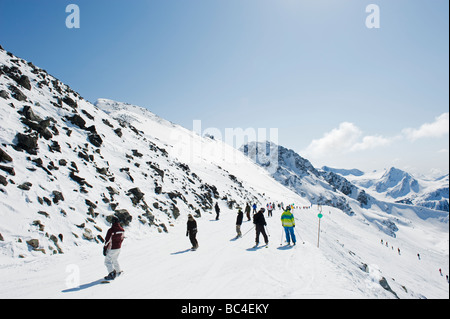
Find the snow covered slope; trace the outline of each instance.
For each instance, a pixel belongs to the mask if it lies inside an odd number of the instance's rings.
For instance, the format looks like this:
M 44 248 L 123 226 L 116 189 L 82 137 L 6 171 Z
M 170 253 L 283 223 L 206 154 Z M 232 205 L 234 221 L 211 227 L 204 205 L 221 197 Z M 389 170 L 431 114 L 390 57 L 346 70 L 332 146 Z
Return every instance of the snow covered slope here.
M 98 103 L 106 112 L 86 101 L 64 84 L 33 65 L 1 49 L 0 54 L 1 70 L 0 89 L 1 125 L 0 138 L 2 154 L 0 200 L 1 213 L 2 256 L 27 257 L 58 253 L 88 243 L 101 244 L 110 216 L 117 215 L 128 228 L 130 236 L 167 232 L 175 226 L 177 219 L 191 213 L 198 216 L 210 213 L 215 201 L 233 208 L 248 202 L 261 204 L 281 197 L 308 204 L 292 192 L 277 183 L 262 169 L 256 166 L 239 152 L 220 142 L 204 139 L 183 128 L 172 124 L 139 107 L 103 100 Z M 112 109 L 114 105 L 121 105 L 115 114 Z M 240 163 L 236 166 L 232 159 Z
M 390 205 L 391 215 L 376 207 L 371 210 L 360 208 L 356 199 L 351 199 L 353 217 L 334 207 L 311 205 L 308 196 L 328 185 L 329 194 L 337 192 L 323 179 L 314 180 L 314 168 L 305 161 L 295 163 L 309 172 L 303 177 L 315 182 L 303 197 L 274 179 L 268 171 L 225 143 L 201 136 L 163 119 L 140 107 L 104 99 L 93 105 L 61 82 L 32 64 L 0 49 L 0 286 L 0 298 L 397 298 L 448 298 L 448 282 L 436 271 L 441 267 L 444 277 L 448 272 L 448 220 L 419 218 L 415 211 L 397 208 L 402 204 Z M 284 247 L 279 209 L 266 221 L 271 243 L 268 248 L 251 249 L 255 240 L 251 222 L 245 221 L 242 227 L 244 238 L 234 239 L 237 207 L 255 201 L 260 207 L 272 201 L 295 205 L 297 247 Z M 107 273 L 103 264 L 102 243 L 112 215 L 118 216 L 127 232 L 120 259 L 125 275 L 109 285 L 100 285 L 99 280 Z M 185 235 L 187 216 L 191 212 L 198 221 L 200 249 L 195 252 L 189 251 L 190 243 Z M 321 224 L 320 248 L 317 247 L 318 211 L 324 214 Z M 211 208 L 217 201 L 221 209 L 221 219 L 216 221 Z M 396 226 L 395 237 L 386 232 L 392 221 Z M 380 239 L 388 240 L 389 246 L 380 243 Z

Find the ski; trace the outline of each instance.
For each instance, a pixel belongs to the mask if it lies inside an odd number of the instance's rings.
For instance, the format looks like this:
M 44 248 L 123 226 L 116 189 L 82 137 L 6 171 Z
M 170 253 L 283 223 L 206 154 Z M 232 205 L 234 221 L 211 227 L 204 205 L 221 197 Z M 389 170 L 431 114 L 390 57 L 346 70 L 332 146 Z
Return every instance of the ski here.
M 263 248 L 268 248 L 268 244 L 264 244 L 266 245 L 259 246 L 259 244 L 256 244 L 256 245 L 252 247 L 252 249 Z

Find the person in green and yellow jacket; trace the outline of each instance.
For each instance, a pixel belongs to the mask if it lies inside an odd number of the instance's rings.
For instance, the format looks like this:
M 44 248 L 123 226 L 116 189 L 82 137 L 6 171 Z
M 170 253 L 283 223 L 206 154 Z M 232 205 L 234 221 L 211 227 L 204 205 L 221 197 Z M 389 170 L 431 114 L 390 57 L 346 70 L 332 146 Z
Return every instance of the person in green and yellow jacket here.
M 296 238 L 294 233 L 295 221 L 294 215 L 291 212 L 291 207 L 287 205 L 286 209 L 281 216 L 281 217 L 282 226 L 284 227 L 286 235 L 286 240 L 288 244 L 289 246 L 292 238 L 293 245 L 297 244 L 296 243 Z

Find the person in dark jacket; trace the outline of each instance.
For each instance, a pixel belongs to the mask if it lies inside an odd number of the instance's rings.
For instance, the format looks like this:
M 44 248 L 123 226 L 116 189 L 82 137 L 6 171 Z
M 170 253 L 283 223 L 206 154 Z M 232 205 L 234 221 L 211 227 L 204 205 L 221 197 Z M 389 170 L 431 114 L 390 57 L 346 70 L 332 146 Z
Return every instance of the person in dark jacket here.
M 105 280 L 113 280 L 116 276 L 121 275 L 122 271 L 118 262 L 118 257 L 120 253 L 121 249 L 121 245 L 123 241 L 124 237 L 124 229 L 120 225 L 119 221 L 117 217 L 113 217 L 111 221 L 112 226 L 107 232 L 107 233 L 103 250 L 103 254 L 105 257 L 105 265 L 107 268 L 108 274 L 105 278 Z
M 215 206 L 216 216 L 216 220 L 219 220 L 220 209 L 217 202 L 216 202 Z
M 247 203 L 245 208 L 245 212 L 247 217 L 247 221 L 250 221 L 251 220 L 250 211 L 251 213 L 251 208 L 249 204 Z
M 259 243 L 259 237 L 261 233 L 264 237 L 265 243 L 267 246 L 269 241 L 267 235 L 265 231 L 265 226 L 267 225 L 263 214 L 265 210 L 266 209 L 262 208 L 253 216 L 253 223 L 255 224 L 256 234 L 256 247 Z
M 192 245 L 192 250 L 196 250 L 199 247 L 198 242 L 196 238 L 197 230 L 197 224 L 195 220 L 191 214 L 189 214 L 188 217 L 187 226 L 187 230 L 186 235 L 187 237 L 188 235 Z
M 239 208 L 237 215 L 236 226 L 236 230 L 237 234 L 236 238 L 238 238 L 242 237 L 241 228 L 240 230 L 243 220 L 243 213 L 241 209 Z

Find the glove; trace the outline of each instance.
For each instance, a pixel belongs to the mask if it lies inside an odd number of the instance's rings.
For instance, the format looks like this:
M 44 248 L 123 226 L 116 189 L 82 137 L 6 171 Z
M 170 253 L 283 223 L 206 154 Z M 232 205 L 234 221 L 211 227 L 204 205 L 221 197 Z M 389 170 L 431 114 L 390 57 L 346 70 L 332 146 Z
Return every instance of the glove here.
M 107 248 L 105 247 L 103 247 L 103 256 L 106 256 L 107 254 Z

